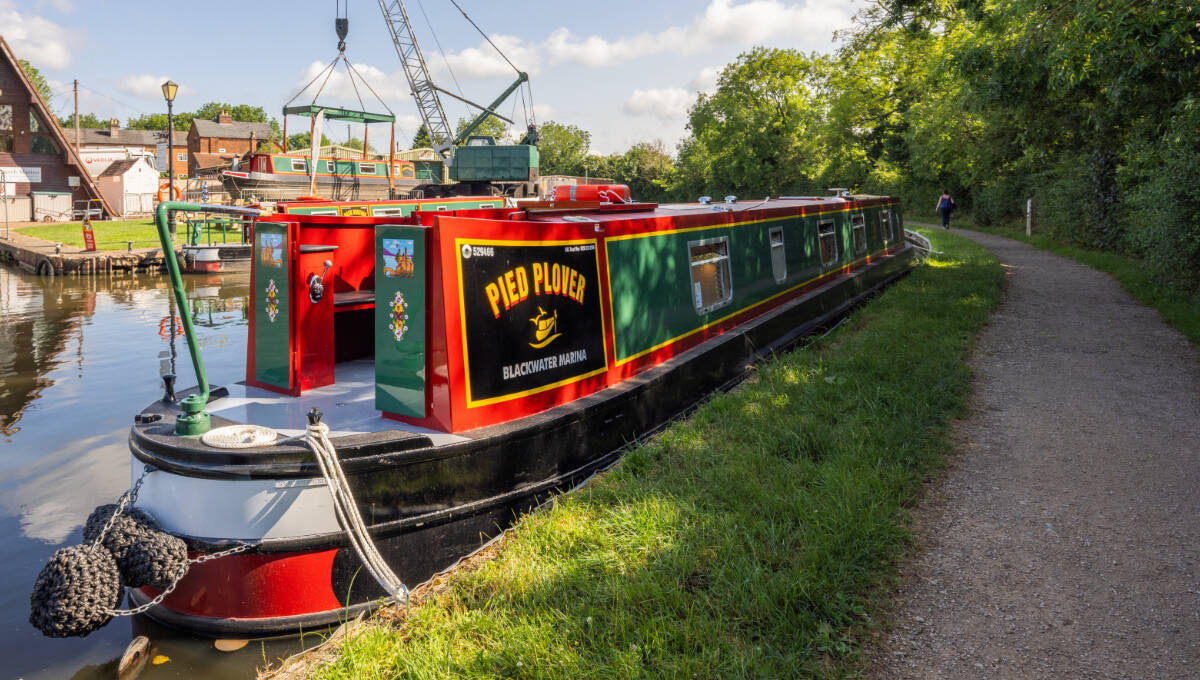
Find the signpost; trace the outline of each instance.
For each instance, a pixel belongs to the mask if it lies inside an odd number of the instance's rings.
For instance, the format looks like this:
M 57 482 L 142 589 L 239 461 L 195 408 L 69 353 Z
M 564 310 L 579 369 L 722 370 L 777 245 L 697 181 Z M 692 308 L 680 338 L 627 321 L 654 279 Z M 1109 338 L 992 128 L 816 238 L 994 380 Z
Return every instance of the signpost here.
M 96 247 L 93 228 L 89 219 L 85 217 L 82 223 L 82 228 L 86 252 L 96 252 Z

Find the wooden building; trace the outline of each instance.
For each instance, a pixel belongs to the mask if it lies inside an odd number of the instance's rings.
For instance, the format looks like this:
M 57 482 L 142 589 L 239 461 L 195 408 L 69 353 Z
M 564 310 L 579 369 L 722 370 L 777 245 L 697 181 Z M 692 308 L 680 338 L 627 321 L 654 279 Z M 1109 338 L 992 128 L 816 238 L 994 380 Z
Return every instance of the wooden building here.
M 96 179 L 101 191 L 117 213 L 115 216 L 124 218 L 152 214 L 154 210 L 159 186 L 159 173 L 144 156 L 113 162 Z
M 0 176 L 0 189 L 8 204 L 10 219 L 59 221 L 72 219 L 75 208 L 89 204 L 99 208 L 104 215 L 114 215 L 113 211 L 49 108 L 27 76 L 6 41 L 0 35 Z

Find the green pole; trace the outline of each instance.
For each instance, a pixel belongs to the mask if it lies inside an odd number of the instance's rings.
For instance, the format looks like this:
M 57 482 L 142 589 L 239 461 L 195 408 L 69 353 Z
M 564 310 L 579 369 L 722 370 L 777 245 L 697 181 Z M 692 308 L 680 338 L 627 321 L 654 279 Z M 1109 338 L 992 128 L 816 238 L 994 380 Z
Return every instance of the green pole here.
M 207 211 L 249 216 L 258 216 L 258 210 L 242 208 L 167 201 L 159 203 L 156 213 L 156 225 L 175 298 L 183 324 L 186 340 L 199 386 L 200 392 L 189 396 L 180 402 L 182 413 L 177 419 L 176 434 L 187 436 L 200 436 L 210 429 L 209 415 L 203 411 L 210 395 L 210 388 L 197 341 L 180 270 L 175 256 L 168 217 L 172 211 L 189 212 Z

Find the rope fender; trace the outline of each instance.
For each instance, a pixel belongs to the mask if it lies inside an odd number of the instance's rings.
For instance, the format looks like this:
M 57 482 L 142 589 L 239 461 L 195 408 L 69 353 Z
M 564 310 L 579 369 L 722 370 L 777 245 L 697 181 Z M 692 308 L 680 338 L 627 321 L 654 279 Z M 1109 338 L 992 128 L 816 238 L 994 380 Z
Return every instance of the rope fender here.
M 142 613 L 161 603 L 187 573 L 191 565 L 249 549 L 252 544 L 242 544 L 221 552 L 189 560 L 186 542 L 164 531 L 149 514 L 132 506 L 143 481 L 153 469 L 148 466 L 132 488 L 122 495 L 118 503 L 99 506 L 88 517 L 83 531 L 85 544 L 58 549 L 38 574 L 30 599 L 30 623 L 48 637 L 83 637 L 104 626 L 115 616 L 127 616 Z M 127 587 L 151 586 L 163 592 L 152 601 L 135 609 L 119 610 Z

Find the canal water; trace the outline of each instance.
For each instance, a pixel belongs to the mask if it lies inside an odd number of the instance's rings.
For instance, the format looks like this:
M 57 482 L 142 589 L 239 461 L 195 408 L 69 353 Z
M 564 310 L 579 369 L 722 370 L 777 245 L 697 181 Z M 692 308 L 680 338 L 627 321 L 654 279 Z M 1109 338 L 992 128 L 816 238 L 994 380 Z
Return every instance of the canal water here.
M 117 659 L 136 634 L 150 637 L 158 664 L 148 666 L 140 678 L 253 678 L 257 667 L 300 650 L 299 640 L 252 641 L 238 652 L 222 653 L 211 642 L 163 629 L 144 617 L 123 617 L 83 639 L 48 639 L 28 623 L 30 592 L 39 570 L 56 549 L 82 542 L 82 523 L 95 506 L 113 502 L 130 485 L 130 457 L 126 441 L 133 414 L 162 395 L 161 374 L 176 373 L 180 390 L 197 384 L 165 275 L 41 278 L 0 265 L 0 605 L 0 678 L 92 680 L 116 678 Z M 188 277 L 186 285 L 210 382 L 218 386 L 244 377 L 248 273 Z

